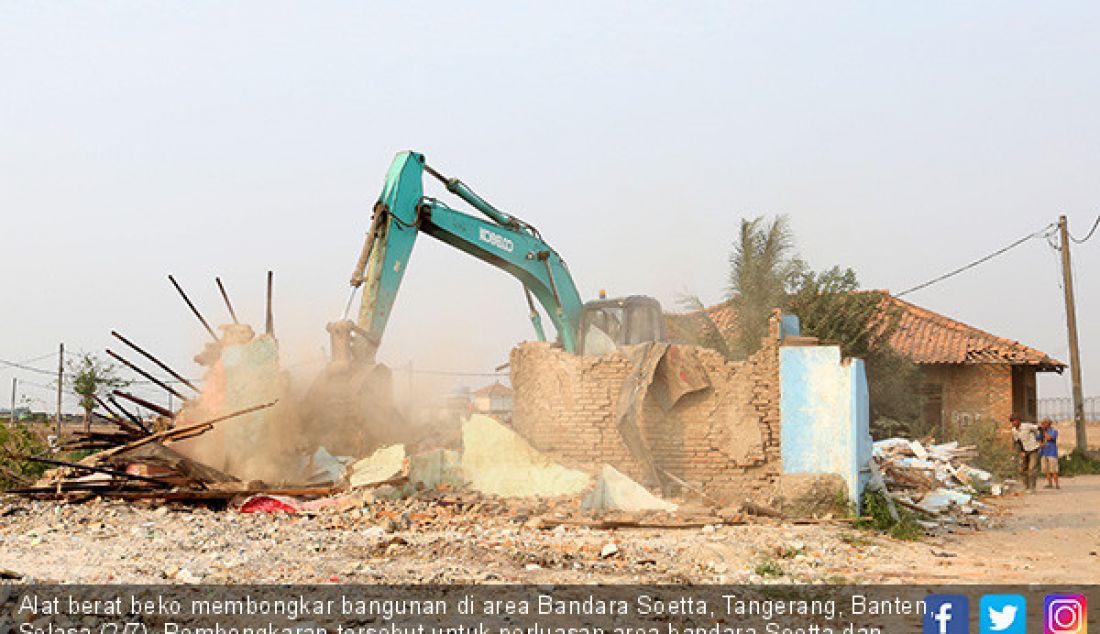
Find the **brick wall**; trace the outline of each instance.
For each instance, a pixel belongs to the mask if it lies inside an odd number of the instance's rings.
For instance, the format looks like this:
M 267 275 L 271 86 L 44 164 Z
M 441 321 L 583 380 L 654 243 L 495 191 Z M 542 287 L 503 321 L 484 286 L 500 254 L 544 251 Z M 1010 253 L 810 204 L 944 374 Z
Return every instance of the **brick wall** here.
M 942 385 L 942 421 L 945 426 L 958 429 L 973 422 L 992 420 L 999 423 L 1006 422 L 1013 411 L 1013 377 L 1012 366 L 1005 364 L 976 364 L 972 365 L 931 365 L 922 367 L 925 383 Z
M 702 490 L 710 497 L 727 504 L 768 494 L 781 470 L 779 439 L 779 376 L 777 331 L 759 352 L 743 362 L 729 362 L 713 350 L 691 347 L 711 386 L 685 396 L 667 412 L 652 389 L 645 397 L 637 425 L 657 467 Z M 627 448 L 616 426 L 619 392 L 633 365 L 622 350 L 596 358 L 573 355 L 544 343 L 524 343 L 513 350 L 511 358 L 512 385 L 515 391 L 514 427 L 535 447 L 567 465 L 593 472 L 607 463 L 645 484 L 648 470 Z

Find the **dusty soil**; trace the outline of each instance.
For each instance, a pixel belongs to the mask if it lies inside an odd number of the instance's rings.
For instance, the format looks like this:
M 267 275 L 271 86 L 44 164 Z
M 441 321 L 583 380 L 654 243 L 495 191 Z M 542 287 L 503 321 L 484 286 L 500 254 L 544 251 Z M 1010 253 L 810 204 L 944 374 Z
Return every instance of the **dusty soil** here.
M 1004 499 L 999 505 L 1006 513 L 995 528 L 967 535 L 948 536 L 939 540 L 944 550 L 956 554 L 935 567 L 927 567 L 928 560 L 916 562 L 921 570 L 966 582 L 996 581 L 1006 583 L 1100 583 L 1100 475 L 1062 478 L 1060 490 L 1046 490 L 1042 481 L 1036 494 L 1017 494 Z
M 1100 475 L 1065 479 L 1061 490 L 994 498 L 996 520 L 992 528 L 904 542 L 837 522 L 804 525 L 762 520 L 751 524 L 684 529 L 626 529 L 614 531 L 573 527 L 539 528 L 530 519 L 530 510 L 489 500 L 463 511 L 447 510 L 447 517 L 414 508 L 384 523 L 368 507 L 339 511 L 328 509 L 309 514 L 253 514 L 188 507 L 144 507 L 123 502 L 96 500 L 78 505 L 0 497 L 0 567 L 39 581 L 179 583 L 314 582 L 638 582 L 752 583 L 761 582 L 945 583 L 1016 582 L 1097 583 L 1100 577 Z

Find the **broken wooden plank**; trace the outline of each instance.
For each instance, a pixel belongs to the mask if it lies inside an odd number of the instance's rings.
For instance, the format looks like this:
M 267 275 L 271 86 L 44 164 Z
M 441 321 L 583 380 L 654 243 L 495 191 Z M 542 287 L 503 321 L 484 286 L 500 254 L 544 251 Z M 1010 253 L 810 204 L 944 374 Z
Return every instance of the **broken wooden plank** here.
M 538 518 L 541 527 L 552 528 L 559 526 L 579 527 L 606 530 L 623 529 L 694 529 L 721 524 L 725 525 L 746 523 L 742 521 L 731 521 L 716 517 L 703 520 L 662 522 L 657 520 L 629 519 L 607 519 L 577 520 L 553 518 Z
M 133 449 L 118 453 L 111 457 L 110 462 L 116 465 L 123 463 L 134 462 L 166 468 L 176 472 L 204 486 L 214 483 L 231 482 L 239 482 L 238 478 L 193 460 L 159 443 L 147 443 Z
M 174 419 L 176 414 L 168 409 L 164 408 L 138 396 L 117 389 L 112 391 L 113 395 L 123 398 L 160 415 L 170 419 Z
M 28 461 L 62 467 L 69 468 L 110 475 L 116 477 L 169 487 L 174 485 L 172 483 L 162 480 L 128 473 L 114 469 L 104 467 L 87 465 L 82 464 L 32 456 L 26 456 L 22 458 Z
M 152 442 L 179 440 L 199 435 L 212 428 L 215 424 L 273 406 L 279 401 L 277 400 L 243 409 L 203 422 L 151 434 L 138 440 L 89 457 L 98 461 L 102 461 L 110 457 Z

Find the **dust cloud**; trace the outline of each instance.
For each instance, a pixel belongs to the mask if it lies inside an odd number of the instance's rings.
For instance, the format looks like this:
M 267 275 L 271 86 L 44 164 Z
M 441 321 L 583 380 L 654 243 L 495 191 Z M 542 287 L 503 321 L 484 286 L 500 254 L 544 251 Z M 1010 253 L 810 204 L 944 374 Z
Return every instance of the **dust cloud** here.
M 180 442 L 176 447 L 186 456 L 245 481 L 262 481 L 270 485 L 306 484 L 333 479 L 323 473 L 323 463 L 331 464 L 332 457 L 360 458 L 383 446 L 402 442 L 412 453 L 438 448 L 458 448 L 461 444 L 461 417 L 468 413 L 452 396 L 456 378 L 445 373 L 417 373 L 407 366 L 395 372 L 385 365 L 358 362 L 335 346 L 327 362 L 320 362 L 316 353 L 306 363 L 285 363 L 280 354 L 280 341 L 270 334 L 258 334 L 247 324 L 222 325 L 220 341 L 208 344 L 193 360 L 204 368 L 201 394 L 185 403 L 176 419 L 176 427 L 199 423 L 276 400 L 275 406 L 228 419 L 200 436 Z M 445 360 L 434 367 L 447 367 Z

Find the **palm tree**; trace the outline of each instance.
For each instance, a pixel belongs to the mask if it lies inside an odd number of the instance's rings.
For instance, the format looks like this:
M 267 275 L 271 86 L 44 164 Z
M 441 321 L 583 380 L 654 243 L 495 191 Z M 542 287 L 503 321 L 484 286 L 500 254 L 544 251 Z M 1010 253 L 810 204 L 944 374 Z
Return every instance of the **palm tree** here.
M 787 295 L 794 287 L 806 265 L 794 255 L 794 243 L 786 215 L 779 215 L 767 224 L 762 217 L 741 221 L 739 236 L 729 257 L 730 268 L 726 298 L 732 303 L 736 313 L 737 333 L 733 351 L 735 358 L 745 358 L 760 348 L 762 339 L 767 335 L 768 319 L 773 309 L 781 307 L 785 304 Z

